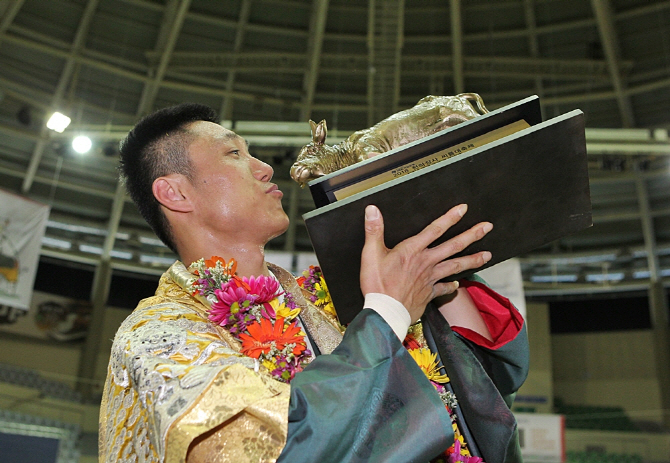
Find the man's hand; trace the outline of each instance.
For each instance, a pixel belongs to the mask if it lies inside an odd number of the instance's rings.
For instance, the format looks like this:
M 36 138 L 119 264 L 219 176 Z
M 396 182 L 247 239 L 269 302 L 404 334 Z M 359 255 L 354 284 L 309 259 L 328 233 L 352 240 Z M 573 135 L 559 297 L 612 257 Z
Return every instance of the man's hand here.
M 480 267 L 491 259 L 491 253 L 487 251 L 452 259 L 448 258 L 462 251 L 469 245 L 485 236 L 494 226 L 488 222 L 483 222 L 447 241 L 432 248 L 427 247 L 461 219 L 467 210 L 467 205 L 456 206 L 430 224 L 418 234 L 401 242 L 394 249 L 388 249 L 384 242 L 384 228 L 383 219 L 378 208 L 371 205 L 365 209 L 365 227 L 366 239 L 362 254 L 360 281 L 363 295 L 370 293 L 381 293 L 392 297 L 402 303 L 409 312 L 412 323 L 416 322 L 422 315 L 428 302 L 437 297 L 454 292 L 458 287 L 458 282 L 443 283 L 438 281 L 466 270 Z

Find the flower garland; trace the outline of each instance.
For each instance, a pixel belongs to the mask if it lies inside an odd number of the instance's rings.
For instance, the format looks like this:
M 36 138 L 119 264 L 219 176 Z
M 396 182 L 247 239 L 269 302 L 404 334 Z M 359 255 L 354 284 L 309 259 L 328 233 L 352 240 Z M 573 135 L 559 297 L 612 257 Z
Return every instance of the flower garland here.
M 327 313 L 337 318 L 337 315 L 333 303 L 320 267 L 311 265 L 308 269 L 304 271 L 301 277 L 296 280 L 299 286 L 307 291 L 311 294 L 309 298 L 312 303 L 319 307 Z
M 232 258 L 227 264 L 224 259 L 214 256 L 210 259 L 201 259 L 193 263 L 190 268 L 198 278 L 192 285 L 193 294 L 204 296 L 211 304 L 208 314 L 209 320 L 227 329 L 242 345 L 241 351 L 245 355 L 259 360 L 263 366 L 267 368 L 275 379 L 289 383 L 298 371 L 302 370 L 311 353 L 307 348 L 304 333 L 295 319 L 300 312 L 291 294 L 281 291 L 279 283 L 275 278 L 263 276 L 240 277 L 236 274 L 237 262 Z M 283 294 L 283 303 L 278 301 Z
M 437 359 L 437 354 L 431 352 L 431 350 L 422 346 L 411 331 L 406 337 L 403 344 L 409 353 L 433 385 L 445 406 L 450 416 L 454 435 L 454 444 L 446 450 L 442 456 L 433 461 L 436 463 L 454 463 L 458 462 L 469 463 L 484 463 L 480 457 L 472 456 L 464 440 L 457 423 L 455 409 L 457 405 L 457 400 L 455 395 L 444 386 L 450 381 L 446 374 L 440 373 L 440 368 Z

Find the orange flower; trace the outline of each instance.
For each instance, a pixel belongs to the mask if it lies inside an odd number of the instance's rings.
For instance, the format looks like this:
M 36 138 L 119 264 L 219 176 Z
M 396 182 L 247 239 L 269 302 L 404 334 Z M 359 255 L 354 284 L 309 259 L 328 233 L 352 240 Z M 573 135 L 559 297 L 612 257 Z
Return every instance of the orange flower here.
M 249 285 L 243 279 L 236 275 L 232 275 L 230 282 L 239 288 L 243 288 L 248 293 L 251 289 Z M 235 265 L 236 267 L 236 262 Z
M 306 345 L 304 341 L 304 336 L 300 335 L 301 331 L 300 327 L 298 326 L 297 322 L 294 322 L 288 326 L 284 332 L 281 340 L 283 349 L 284 344 L 295 343 L 296 345 L 291 352 L 295 355 L 299 355 L 306 349 Z M 279 317 L 277 322 L 281 321 L 283 327 L 284 319 Z
M 217 256 L 213 256 L 209 259 L 205 259 L 205 264 L 208 268 L 212 268 L 215 267 L 217 262 L 222 262 L 222 265 L 225 266 L 225 260 L 222 258 Z
M 217 262 L 221 262 L 222 267 L 226 268 L 226 263 L 224 259 L 218 256 L 212 256 L 211 258 L 204 261 L 207 268 L 212 268 L 216 266 Z M 237 266 L 237 261 L 233 258 L 231 258 L 230 263 L 231 267 L 229 275 L 235 275 Z
M 293 343 L 297 343 L 292 352 L 295 355 L 300 355 L 305 349 L 304 337 L 299 335 L 300 329 L 295 321 L 284 330 L 284 318 L 278 317 L 274 325 L 270 320 L 263 318 L 259 322 L 255 322 L 247 326 L 248 334 L 241 332 L 239 336 L 242 341 L 242 353 L 253 358 L 259 358 L 261 354 L 269 354 L 273 341 L 277 349 L 281 350 L 285 348 L 286 344 Z

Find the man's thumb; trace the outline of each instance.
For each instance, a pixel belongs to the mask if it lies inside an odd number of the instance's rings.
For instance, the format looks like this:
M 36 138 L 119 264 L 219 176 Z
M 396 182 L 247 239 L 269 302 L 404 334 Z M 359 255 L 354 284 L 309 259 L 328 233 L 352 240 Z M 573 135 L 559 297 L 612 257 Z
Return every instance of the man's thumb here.
M 381 214 L 379 210 L 376 206 L 372 205 L 368 205 L 365 210 L 365 220 L 366 242 L 368 238 L 377 237 L 383 237 L 384 226 L 383 221 Z

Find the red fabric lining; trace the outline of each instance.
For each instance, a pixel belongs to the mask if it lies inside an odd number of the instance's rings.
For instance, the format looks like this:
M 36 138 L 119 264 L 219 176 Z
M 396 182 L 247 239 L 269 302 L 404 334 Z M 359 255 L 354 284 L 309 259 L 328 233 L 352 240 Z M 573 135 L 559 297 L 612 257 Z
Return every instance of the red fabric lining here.
M 465 280 L 459 280 L 460 286 L 466 289 L 480 312 L 493 340 L 490 341 L 475 331 L 463 327 L 453 326 L 452 330 L 477 345 L 491 349 L 498 349 L 515 338 L 522 328 L 524 321 L 521 315 L 509 300 L 483 284 L 475 281 Z

